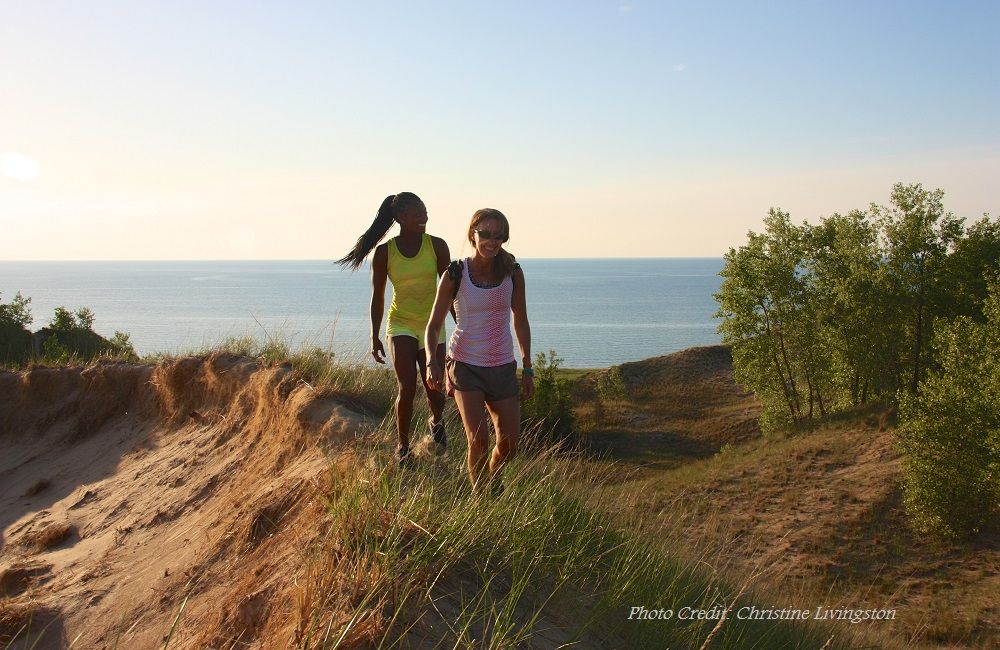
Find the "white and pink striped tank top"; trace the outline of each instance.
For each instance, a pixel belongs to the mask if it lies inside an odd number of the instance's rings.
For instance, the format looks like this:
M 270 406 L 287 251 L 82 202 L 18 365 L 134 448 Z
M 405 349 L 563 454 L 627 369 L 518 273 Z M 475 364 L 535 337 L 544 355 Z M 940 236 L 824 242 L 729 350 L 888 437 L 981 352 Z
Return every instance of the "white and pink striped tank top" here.
M 513 289 L 513 278 L 507 275 L 497 287 L 481 288 L 473 283 L 469 274 L 469 261 L 467 257 L 463 265 L 462 276 L 455 302 L 456 318 L 457 322 L 449 343 L 449 356 L 458 361 L 479 367 L 496 367 L 515 362 L 511 329 L 511 309 Z

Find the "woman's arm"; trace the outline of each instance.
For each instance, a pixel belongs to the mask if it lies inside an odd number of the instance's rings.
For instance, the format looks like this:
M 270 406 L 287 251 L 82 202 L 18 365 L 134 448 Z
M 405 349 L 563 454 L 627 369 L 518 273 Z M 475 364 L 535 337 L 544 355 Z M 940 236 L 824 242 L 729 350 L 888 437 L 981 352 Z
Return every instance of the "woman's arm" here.
M 424 340 L 436 342 L 444 324 L 444 318 L 448 313 L 452 303 L 455 299 L 455 283 L 450 274 L 446 273 L 441 277 L 437 294 L 434 298 L 434 307 L 431 311 L 431 316 L 427 323 L 427 329 L 424 333 Z M 444 387 L 444 370 L 441 366 L 435 353 L 438 346 L 428 343 L 425 351 L 427 355 L 427 382 L 431 388 L 441 391 Z
M 521 399 L 526 400 L 531 398 L 534 392 L 534 382 L 531 353 L 531 338 L 530 327 L 527 315 L 526 306 L 525 284 L 523 272 L 520 267 L 515 267 L 513 275 L 514 286 L 511 307 L 513 314 L 514 328 L 522 358 L 522 367 L 527 372 L 522 372 L 522 388 Z
M 438 276 L 441 277 L 446 273 L 450 264 L 450 251 L 446 242 L 440 238 L 432 236 L 432 241 L 436 255 Z M 454 320 L 457 322 L 457 318 L 453 303 L 449 305 L 449 310 Z
M 386 243 L 376 247 L 372 260 L 372 294 L 370 306 L 371 336 L 371 353 L 376 362 L 385 364 L 385 350 L 380 338 L 381 325 L 384 311 L 385 290 L 387 279 L 387 271 L 388 251 Z
M 454 299 L 455 291 L 455 285 L 450 275 L 446 273 L 442 277 L 439 283 L 434 305 L 425 332 L 425 342 L 437 341 L 446 316 Z M 425 344 L 425 352 L 427 356 L 428 382 L 430 387 L 439 391 L 443 389 L 444 369 L 440 366 L 436 353 L 436 345 Z
M 436 257 L 438 277 L 443 276 L 450 263 L 450 252 L 447 243 L 443 239 L 432 236 L 432 242 Z

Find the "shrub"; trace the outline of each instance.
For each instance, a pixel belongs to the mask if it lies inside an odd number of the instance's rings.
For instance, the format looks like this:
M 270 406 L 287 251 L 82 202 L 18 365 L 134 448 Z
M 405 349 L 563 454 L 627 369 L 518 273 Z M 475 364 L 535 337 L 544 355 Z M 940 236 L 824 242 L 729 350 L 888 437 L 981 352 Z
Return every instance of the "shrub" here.
M 24 363 L 32 354 L 32 348 L 41 354 L 43 362 L 57 364 L 86 363 L 100 357 L 134 361 L 138 361 L 139 357 L 127 333 L 117 330 L 111 339 L 106 339 L 92 330 L 96 315 L 87 307 L 78 308 L 74 313 L 63 307 L 57 307 L 48 326 L 33 334 L 27 332 L 29 349 L 27 354 L 17 362 Z
M 986 323 L 964 317 L 936 325 L 939 329 L 934 341 L 940 368 L 929 372 L 917 395 L 905 396 L 901 399 L 899 432 L 905 457 L 904 502 L 917 530 L 951 538 L 960 538 L 975 534 L 1000 511 L 1000 392 L 1000 283 L 994 282 L 985 305 Z
M 32 344 L 30 331 L 26 329 L 33 319 L 29 308 L 30 298 L 24 298 L 19 291 L 8 305 L 0 302 L 0 363 L 11 363 L 18 365 L 27 360 L 31 353 Z
M 619 400 L 624 398 L 626 394 L 626 389 L 620 366 L 615 366 L 603 372 L 598 377 L 596 383 L 596 387 L 599 399 L 608 402 Z
M 31 298 L 24 298 L 19 291 L 8 305 L 0 302 L 0 325 L 10 325 L 25 329 L 33 320 L 28 304 L 31 302 Z
M 130 338 L 130 335 L 124 332 L 116 331 L 113 337 L 108 341 L 107 356 L 135 362 L 139 357 L 135 350 Z
M 58 335 L 52 333 L 44 341 L 42 345 L 42 358 L 45 362 L 59 365 L 72 363 L 74 361 L 79 359 L 71 349 L 60 340 Z
M 522 404 L 522 429 L 525 433 L 525 442 L 530 446 L 552 447 L 572 445 L 575 440 L 576 423 L 572 408 L 572 398 L 566 380 L 557 378 L 557 371 L 562 361 L 553 349 L 548 354 L 540 353 L 536 356 L 534 364 L 535 380 L 535 392 L 532 398 Z

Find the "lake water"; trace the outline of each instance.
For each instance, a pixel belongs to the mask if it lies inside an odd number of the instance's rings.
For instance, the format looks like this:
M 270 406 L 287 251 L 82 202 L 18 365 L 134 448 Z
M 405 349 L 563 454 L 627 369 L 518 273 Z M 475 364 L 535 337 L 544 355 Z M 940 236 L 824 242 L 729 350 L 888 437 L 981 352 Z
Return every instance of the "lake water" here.
M 370 281 L 367 269 L 351 274 L 327 261 L 188 261 L 180 262 L 0 262 L 0 301 L 8 303 L 17 291 L 32 299 L 33 331 L 49 323 L 57 305 L 73 310 L 88 306 L 96 315 L 94 330 L 107 337 L 119 330 L 129 333 L 138 353 L 181 353 L 207 347 L 234 336 L 279 337 L 294 346 L 319 344 L 347 357 L 363 353 L 368 348 Z M 600 367 L 666 354 L 683 348 L 719 343 L 713 312 L 718 308 L 712 296 L 720 286 L 721 258 L 666 258 L 658 259 L 520 259 L 525 274 L 533 353 L 555 349 L 568 368 Z

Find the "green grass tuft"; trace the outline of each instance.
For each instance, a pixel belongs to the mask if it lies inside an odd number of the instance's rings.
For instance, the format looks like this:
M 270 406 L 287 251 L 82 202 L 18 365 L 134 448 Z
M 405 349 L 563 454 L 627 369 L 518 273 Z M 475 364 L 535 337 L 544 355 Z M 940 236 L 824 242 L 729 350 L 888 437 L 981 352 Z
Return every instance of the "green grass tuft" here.
M 648 609 L 711 608 L 717 605 L 748 604 L 747 586 L 729 585 L 697 564 L 685 564 L 584 505 L 571 486 L 602 478 L 588 475 L 596 470 L 577 460 L 545 453 L 531 457 L 521 456 L 505 469 L 503 494 L 474 494 L 458 466 L 462 459 L 423 461 L 413 470 L 399 471 L 388 465 L 385 450 L 365 450 L 330 496 L 333 538 L 328 542 L 340 558 L 352 558 L 351 566 L 367 566 L 367 585 L 357 596 L 352 616 L 340 626 L 320 625 L 327 618 L 317 612 L 311 618 L 317 626 L 304 635 L 317 644 L 302 647 L 332 647 L 363 641 L 377 647 L 462 647 L 507 648 L 528 642 L 575 643 L 631 648 L 700 647 L 710 635 L 712 648 L 760 647 L 777 648 L 822 647 L 831 634 L 819 626 L 776 621 L 752 622 L 729 617 L 721 626 L 715 620 L 685 621 L 629 620 L 630 607 L 643 606 Z

